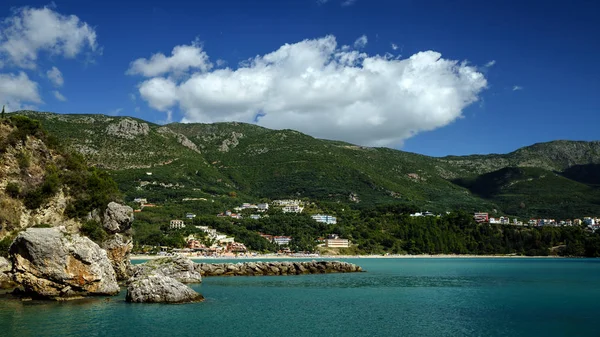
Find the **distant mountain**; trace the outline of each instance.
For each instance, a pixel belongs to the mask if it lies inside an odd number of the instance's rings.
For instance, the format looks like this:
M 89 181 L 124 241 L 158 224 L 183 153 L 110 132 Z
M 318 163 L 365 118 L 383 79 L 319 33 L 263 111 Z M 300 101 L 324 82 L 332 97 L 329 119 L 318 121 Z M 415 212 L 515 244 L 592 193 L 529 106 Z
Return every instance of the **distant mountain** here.
M 557 141 L 532 145 L 507 154 L 456 156 L 437 158 L 385 148 L 369 148 L 342 142 L 317 139 L 293 130 L 272 130 L 244 123 L 187 124 L 175 123 L 162 126 L 129 117 L 114 117 L 102 115 L 68 115 L 22 111 L 18 113 L 40 120 L 45 128 L 67 145 L 83 154 L 92 164 L 109 170 L 129 200 L 140 195 L 156 201 L 191 197 L 204 197 L 234 193 L 241 199 L 254 200 L 261 198 L 306 197 L 318 200 L 338 202 L 364 207 L 382 204 L 399 203 L 416 210 L 446 211 L 456 209 L 492 211 L 502 214 L 521 216 L 567 218 L 589 214 L 600 214 L 600 196 L 597 185 L 600 180 L 600 142 Z

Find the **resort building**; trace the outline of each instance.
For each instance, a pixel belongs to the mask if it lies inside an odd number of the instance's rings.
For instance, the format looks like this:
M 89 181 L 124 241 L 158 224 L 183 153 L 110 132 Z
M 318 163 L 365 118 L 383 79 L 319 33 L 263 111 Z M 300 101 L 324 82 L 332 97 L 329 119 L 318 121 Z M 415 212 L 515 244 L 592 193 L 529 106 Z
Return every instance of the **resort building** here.
M 336 217 L 328 215 L 316 214 L 318 215 L 313 215 L 312 218 L 313 219 L 317 222 L 329 224 L 336 224 L 337 222 L 337 221 Z
M 340 238 L 333 239 L 329 239 L 329 238 L 325 240 L 325 246 L 328 248 L 348 248 L 349 246 L 349 240 L 347 239 L 338 239 Z
M 279 245 L 287 245 L 292 239 L 292 237 L 286 236 L 274 236 L 273 238 L 273 242 Z
M 181 229 L 186 227 L 183 220 L 172 220 L 171 219 L 169 228 L 172 229 Z
M 488 213 L 484 213 L 478 212 L 480 213 L 474 213 L 474 218 L 476 222 L 481 223 L 485 222 L 489 222 L 489 218 Z
M 301 213 L 303 210 L 305 208 L 298 205 L 288 205 L 290 206 L 285 206 L 282 208 L 282 212 L 287 213 Z

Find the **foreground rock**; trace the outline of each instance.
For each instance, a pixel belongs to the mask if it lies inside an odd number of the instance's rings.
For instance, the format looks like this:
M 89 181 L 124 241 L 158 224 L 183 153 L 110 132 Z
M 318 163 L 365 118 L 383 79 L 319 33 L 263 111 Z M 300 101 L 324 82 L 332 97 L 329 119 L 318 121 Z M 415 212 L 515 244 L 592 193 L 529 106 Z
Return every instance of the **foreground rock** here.
M 119 291 L 115 273 L 105 251 L 87 237 L 62 232 L 59 228 L 29 228 L 25 231 L 18 234 L 9 250 L 13 266 L 12 271 L 14 280 L 23 287 L 26 293 L 36 296 L 56 299 L 89 295 L 116 295 Z
M 102 243 L 102 248 L 106 250 L 109 259 L 115 272 L 118 281 L 126 280 L 131 277 L 131 269 L 130 254 L 133 247 L 132 240 L 130 237 L 122 234 L 115 234 Z
M 3 257 L 0 257 L 0 289 L 7 289 L 15 287 L 16 285 L 12 279 L 11 271 L 12 267 L 10 261 Z
M 170 277 L 157 273 L 152 273 L 133 279 L 128 285 L 127 290 L 126 301 L 137 303 L 185 303 L 198 302 L 204 300 L 203 296 L 199 294 L 184 284 Z
M 138 278 L 144 275 L 155 273 L 161 274 L 165 276 L 170 277 L 182 283 L 198 283 L 202 282 L 202 273 L 196 268 L 196 264 L 188 258 L 181 256 L 175 256 L 173 257 L 168 257 L 151 260 L 142 264 L 132 266 L 133 272 L 133 279 Z
M 337 261 L 300 261 L 296 262 L 261 262 L 231 263 L 223 263 L 217 264 L 207 263 L 197 264 L 195 269 L 201 272 L 203 276 L 242 276 L 275 275 L 290 275 L 311 274 L 334 273 L 339 273 L 362 272 L 362 268 L 354 264 Z

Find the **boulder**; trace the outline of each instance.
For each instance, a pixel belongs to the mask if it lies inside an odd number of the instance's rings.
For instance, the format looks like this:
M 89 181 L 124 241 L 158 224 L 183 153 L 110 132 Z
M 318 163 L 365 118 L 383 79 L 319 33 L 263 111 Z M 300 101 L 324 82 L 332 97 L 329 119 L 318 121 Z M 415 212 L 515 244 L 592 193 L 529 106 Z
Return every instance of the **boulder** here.
M 27 230 L 19 233 L 10 247 L 9 252 L 13 266 L 12 271 L 14 281 L 21 285 L 27 293 L 43 297 L 52 298 L 71 297 L 85 295 L 117 295 L 119 291 L 115 273 L 105 251 L 87 237 L 65 233 L 59 228 L 28 228 Z
M 113 233 L 120 233 L 124 232 L 130 228 L 132 223 L 134 219 L 133 213 L 133 209 L 131 207 L 119 204 L 115 202 L 110 202 L 107 207 L 104 214 L 103 222 L 103 226 L 108 232 Z
M 188 258 L 181 256 L 175 256 L 173 257 L 168 257 L 151 260 L 145 263 L 133 266 L 133 279 L 138 278 L 144 275 L 148 275 L 152 273 L 159 274 L 174 278 L 176 280 L 183 283 L 198 283 L 202 282 L 201 271 L 195 267 L 195 263 Z
M 110 260 L 116 275 L 118 281 L 127 280 L 131 275 L 131 270 L 130 253 L 133 247 L 132 241 L 130 237 L 122 234 L 115 234 L 102 243 L 102 248 L 106 250 L 109 260 Z
M 12 279 L 11 271 L 12 267 L 12 265 L 9 260 L 3 257 L 0 257 L 0 289 L 7 289 L 15 287 L 16 285 Z
M 126 301 L 137 303 L 183 303 L 198 302 L 204 300 L 203 296 L 199 294 L 184 284 L 171 277 L 166 276 L 160 273 L 151 273 L 133 279 L 127 288 Z

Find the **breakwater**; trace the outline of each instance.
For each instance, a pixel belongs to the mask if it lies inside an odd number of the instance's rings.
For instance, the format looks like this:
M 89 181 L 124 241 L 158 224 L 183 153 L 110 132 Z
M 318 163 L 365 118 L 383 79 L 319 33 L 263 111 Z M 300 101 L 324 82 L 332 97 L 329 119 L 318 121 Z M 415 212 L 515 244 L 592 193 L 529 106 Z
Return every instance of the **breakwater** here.
M 234 263 L 200 263 L 196 265 L 196 270 L 199 270 L 203 276 L 244 276 L 285 275 L 317 274 L 334 273 L 340 273 L 363 272 L 361 267 L 351 263 L 336 261 L 303 261 L 277 262 L 256 262 Z

